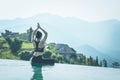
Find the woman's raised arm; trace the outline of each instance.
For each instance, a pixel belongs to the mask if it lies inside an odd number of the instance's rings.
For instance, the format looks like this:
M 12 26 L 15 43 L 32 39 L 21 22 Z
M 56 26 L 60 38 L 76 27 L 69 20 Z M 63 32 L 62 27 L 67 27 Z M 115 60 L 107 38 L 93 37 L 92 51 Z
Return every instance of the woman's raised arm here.
M 38 28 L 40 28 L 43 32 L 45 35 L 43 39 L 43 41 L 46 41 L 48 34 L 44 29 L 40 27 L 39 22 L 38 24 Z
M 31 41 L 32 43 L 35 39 L 35 36 L 37 32 L 37 30 L 40 28 L 36 27 L 38 28 L 34 30 L 31 37 Z

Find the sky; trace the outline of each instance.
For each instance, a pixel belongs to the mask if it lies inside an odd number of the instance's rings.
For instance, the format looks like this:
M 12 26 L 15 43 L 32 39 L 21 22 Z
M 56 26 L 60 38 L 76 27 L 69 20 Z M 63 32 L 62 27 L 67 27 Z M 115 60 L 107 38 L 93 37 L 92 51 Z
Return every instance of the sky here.
M 120 20 L 120 0 L 0 0 L 0 20 L 7 19 L 24 18 L 30 17 L 41 13 L 49 13 L 65 17 L 74 17 L 91 22 L 93 22 L 105 20 L 112 19 L 116 19 Z
M 25 18 L 31 17 L 40 14 L 49 13 L 51 14 L 60 16 L 65 17 L 73 17 L 81 19 L 82 21 L 84 20 L 90 22 L 94 22 L 103 21 L 105 20 L 116 19 L 120 21 L 120 0 L 0 0 L 0 20 L 8 19 Z M 94 29 L 93 30 L 88 28 L 87 30 L 80 26 L 75 29 L 79 31 L 77 32 L 81 34 L 81 35 L 74 38 L 79 38 L 75 40 L 77 41 L 74 41 L 69 37 L 72 41 L 71 42 L 68 40 L 64 41 L 63 39 L 64 43 L 68 43 L 70 44 L 74 43 L 72 46 L 75 45 L 75 47 L 78 47 L 74 44 L 78 44 L 79 43 L 79 39 L 81 40 L 81 38 L 82 34 L 86 36 L 84 37 L 83 35 L 83 39 L 82 41 L 85 41 L 85 39 L 87 43 L 98 45 L 98 49 L 100 44 L 101 45 L 103 46 L 105 44 L 108 49 L 109 45 L 111 50 L 111 46 L 114 46 L 115 49 L 120 50 L 119 48 L 120 46 L 119 41 L 119 37 L 120 33 L 119 32 L 120 28 L 115 28 L 115 30 L 113 29 L 110 30 L 110 28 L 105 29 L 104 27 L 101 28 L 101 27 L 97 28 L 97 27 Z M 51 31 L 52 33 L 51 36 L 50 36 L 51 40 L 51 42 L 53 38 L 51 37 L 52 35 L 54 37 L 52 34 L 54 34 L 56 33 Z M 83 33 L 80 32 L 81 29 L 83 29 Z M 48 31 L 49 32 L 49 28 L 47 28 L 48 26 L 46 28 Z M 63 41 L 59 41 L 59 37 L 58 40 L 58 42 L 61 42 Z M 65 35 L 68 37 L 68 34 Z M 90 36 L 91 36 L 91 38 L 87 37 Z M 72 30 L 72 28 L 68 30 Z M 46 22 L 48 21 L 46 20 L 45 20 Z M 53 26 L 52 28 L 50 30 L 52 30 Z M 57 32 L 58 34 L 60 33 L 58 32 Z M 57 40 L 55 41 L 56 43 L 57 41 Z M 90 31 L 89 33 L 87 32 Z M 113 36 L 112 38 L 110 37 Z M 45 26 L 44 24 L 43 26 Z M 101 29 L 99 30 L 99 28 Z M 98 36 L 99 35 L 101 36 Z M 88 38 L 85 38 L 86 37 Z M 110 40 L 112 41 L 109 41 Z M 106 51 L 106 48 L 105 49 Z

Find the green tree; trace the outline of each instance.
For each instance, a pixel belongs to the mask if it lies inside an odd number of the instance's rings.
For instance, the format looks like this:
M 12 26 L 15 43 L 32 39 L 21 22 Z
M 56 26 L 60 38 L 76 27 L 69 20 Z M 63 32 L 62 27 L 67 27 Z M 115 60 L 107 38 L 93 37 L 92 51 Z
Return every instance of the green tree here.
M 100 61 L 100 65 L 98 65 L 102 67 L 102 61 Z
M 81 64 L 81 57 L 79 56 L 77 56 L 75 60 L 76 64 Z
M 2 38 L 0 38 L 0 49 L 4 49 L 5 48 L 4 44 L 7 42 Z
M 85 55 L 83 55 L 83 56 L 82 60 L 83 58 L 82 62 L 85 66 L 87 63 L 87 59 Z
M 48 45 L 47 43 L 47 50 L 53 53 L 54 55 L 56 52 L 56 46 L 55 45 L 57 44 L 53 43 L 49 43 Z
M 56 55 L 54 54 L 50 56 L 56 61 L 54 62 L 58 63 L 58 59 Z
M 53 54 L 49 51 L 45 51 L 43 55 L 45 59 L 46 58 L 51 58 L 51 54 Z
M 87 58 L 87 65 L 93 65 L 93 58 L 90 56 L 91 57 Z
M 92 57 L 90 56 L 89 60 L 91 61 L 89 62 L 92 67 L 94 65 L 94 61 Z
M 18 51 L 21 49 L 22 45 L 22 41 L 17 38 L 13 38 L 15 39 L 13 40 L 8 37 L 6 38 L 5 38 L 8 43 L 9 46 L 12 53 L 16 56 L 18 56 Z
M 28 37 L 28 41 L 31 42 L 31 37 L 33 30 L 31 26 L 27 31 Z
M 1 33 L 2 36 L 5 37 L 9 37 L 10 34 L 12 34 L 12 32 L 8 30 L 5 30 L 5 33 Z
M 103 60 L 103 66 L 106 67 L 107 67 L 107 62 L 104 58 Z
M 95 65 L 95 66 L 99 66 L 98 60 L 98 56 L 96 56 Z
M 26 52 L 23 52 L 19 55 L 21 60 L 25 60 L 29 61 L 32 56 L 33 55 L 29 52 L 25 51 Z

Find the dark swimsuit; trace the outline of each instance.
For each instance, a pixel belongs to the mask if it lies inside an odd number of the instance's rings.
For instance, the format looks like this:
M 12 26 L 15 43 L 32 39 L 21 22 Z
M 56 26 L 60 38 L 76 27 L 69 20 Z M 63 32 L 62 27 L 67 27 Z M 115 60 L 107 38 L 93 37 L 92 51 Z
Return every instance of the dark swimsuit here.
M 44 52 L 44 47 L 42 48 L 38 48 L 40 41 L 36 42 L 38 41 L 35 41 L 36 46 L 34 50 L 34 52 Z
M 38 63 L 42 61 L 42 55 L 38 55 L 40 56 L 33 56 L 32 58 L 32 62 Z M 34 52 L 44 52 L 44 47 L 42 48 L 38 48 L 40 41 L 36 42 L 38 41 L 35 41 L 36 46 L 34 50 Z
M 32 66 L 40 66 L 42 64 L 51 64 L 49 65 L 53 64 L 52 65 L 55 63 L 54 59 L 42 59 L 42 55 L 38 55 L 40 56 L 33 56 L 31 62 Z M 36 47 L 34 51 L 35 52 L 43 52 L 44 51 L 44 47 L 42 48 L 38 48 L 38 47 L 40 40 L 39 42 L 35 41 Z

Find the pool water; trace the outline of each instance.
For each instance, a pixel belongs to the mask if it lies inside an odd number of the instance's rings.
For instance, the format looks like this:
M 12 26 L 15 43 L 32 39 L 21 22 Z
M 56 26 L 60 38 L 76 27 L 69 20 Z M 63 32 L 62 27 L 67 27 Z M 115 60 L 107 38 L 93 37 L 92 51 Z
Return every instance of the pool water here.
M 31 66 L 30 61 L 11 60 L 1 59 L 0 60 L 0 80 L 120 80 L 120 69 L 110 68 L 95 67 L 87 66 L 78 65 L 62 64 L 57 64 L 56 62 L 56 64 L 52 66 L 53 65 L 46 65 L 37 67 L 33 66 Z

